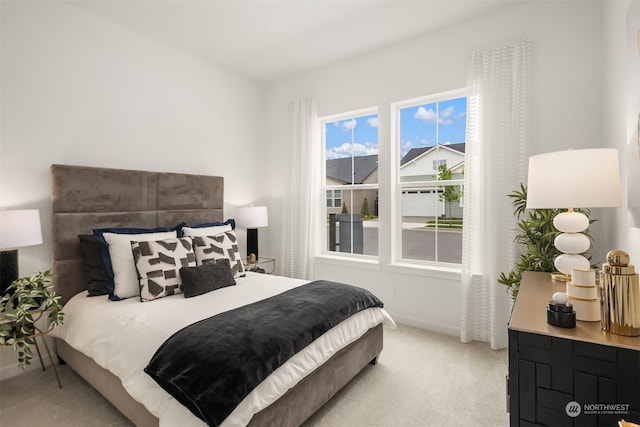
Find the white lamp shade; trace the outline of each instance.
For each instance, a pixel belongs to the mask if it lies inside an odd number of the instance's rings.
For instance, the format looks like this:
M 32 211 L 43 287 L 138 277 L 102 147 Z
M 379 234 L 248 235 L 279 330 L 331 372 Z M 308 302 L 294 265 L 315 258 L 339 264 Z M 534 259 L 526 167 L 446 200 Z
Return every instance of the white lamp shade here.
M 614 207 L 621 206 L 621 195 L 618 151 L 614 149 L 600 148 L 594 149 L 570 150 L 547 153 L 530 157 L 529 164 L 527 187 L 527 208 L 583 208 Z
M 28 246 L 37 245 L 42 243 L 42 236 L 39 210 L 35 209 L 29 210 L 12 210 L 0 211 L 0 250 L 13 249 Z
M 263 206 L 252 206 L 250 207 L 242 207 L 238 209 L 235 220 L 238 227 L 247 228 L 251 228 L 268 227 L 268 218 L 267 207 Z

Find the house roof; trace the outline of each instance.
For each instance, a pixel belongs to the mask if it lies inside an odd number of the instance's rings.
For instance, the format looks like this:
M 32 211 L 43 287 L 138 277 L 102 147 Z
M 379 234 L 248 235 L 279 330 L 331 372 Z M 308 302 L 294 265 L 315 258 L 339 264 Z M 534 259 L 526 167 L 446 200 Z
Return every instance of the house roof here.
M 346 184 L 350 184 L 352 180 L 352 160 L 351 156 L 346 158 L 330 159 L 326 161 L 326 176 Z M 378 165 L 378 155 L 369 155 L 365 156 L 358 156 L 353 158 L 353 184 L 362 184 L 367 177 L 377 169 Z
M 438 145 L 430 146 L 415 148 L 411 149 L 401 160 L 401 166 L 411 161 L 425 153 L 434 149 L 439 146 L 458 151 L 458 152 L 465 153 L 465 143 L 456 143 L 454 144 Z

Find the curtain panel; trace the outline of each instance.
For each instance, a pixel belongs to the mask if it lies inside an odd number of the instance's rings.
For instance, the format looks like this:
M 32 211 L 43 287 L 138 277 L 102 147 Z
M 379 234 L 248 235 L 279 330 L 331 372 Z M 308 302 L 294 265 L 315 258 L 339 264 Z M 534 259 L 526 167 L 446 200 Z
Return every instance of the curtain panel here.
M 530 90 L 531 42 L 525 38 L 511 43 L 473 52 L 469 61 L 468 80 L 467 139 L 465 159 L 464 225 L 462 251 L 462 309 L 460 338 L 462 342 L 479 341 L 489 342 L 492 349 L 505 348 L 508 343 L 507 326 L 512 303 L 505 287 L 497 282 L 500 272 L 510 270 L 518 257 L 518 248 L 514 240 L 517 226 L 510 200 L 507 195 L 517 188 L 526 176 L 526 148 L 528 133 L 528 94 Z
M 289 166 L 290 173 L 285 191 L 284 206 L 283 230 L 281 242 L 281 274 L 290 277 L 311 280 L 313 276 L 313 260 L 316 242 L 319 206 L 319 174 L 317 157 L 321 154 L 318 129 L 317 104 L 316 98 L 311 97 L 292 100 L 289 104 L 289 129 L 288 144 L 290 160 Z

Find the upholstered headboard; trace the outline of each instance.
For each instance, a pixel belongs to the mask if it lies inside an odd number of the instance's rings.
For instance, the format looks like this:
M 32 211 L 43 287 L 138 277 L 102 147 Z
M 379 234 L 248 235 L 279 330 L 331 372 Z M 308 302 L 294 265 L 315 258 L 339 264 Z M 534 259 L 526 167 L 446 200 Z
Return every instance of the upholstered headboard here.
M 191 225 L 215 221 L 223 221 L 224 182 L 222 177 L 103 168 L 62 165 L 51 165 L 52 200 L 52 240 L 54 285 L 64 304 L 76 294 L 87 289 L 79 245 L 78 234 L 91 234 L 94 228 L 117 227 L 130 227 L 151 228 L 163 226 L 174 226 L 183 221 Z

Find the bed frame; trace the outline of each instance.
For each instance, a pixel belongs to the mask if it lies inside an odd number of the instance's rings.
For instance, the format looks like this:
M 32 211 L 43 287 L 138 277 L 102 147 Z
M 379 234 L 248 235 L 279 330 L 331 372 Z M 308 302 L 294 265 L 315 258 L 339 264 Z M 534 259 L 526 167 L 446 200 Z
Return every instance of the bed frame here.
M 77 235 L 90 234 L 94 228 L 129 226 L 147 228 L 176 225 L 181 222 L 193 224 L 223 220 L 224 182 L 223 177 L 63 165 L 51 165 L 52 198 L 52 234 L 54 286 L 63 304 L 76 294 L 87 289 Z M 361 338 L 340 351 L 270 406 L 253 416 L 249 426 L 298 426 L 315 412 L 369 363 L 375 363 L 382 349 L 382 324 L 371 329 Z M 90 358 L 74 349 L 61 339 L 56 339 L 57 355 L 87 381 L 137 426 L 158 426 L 159 420 L 128 394 L 117 377 L 99 366 Z

